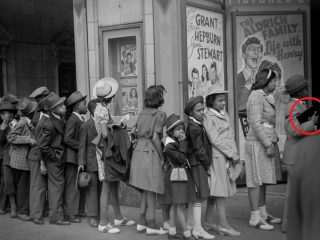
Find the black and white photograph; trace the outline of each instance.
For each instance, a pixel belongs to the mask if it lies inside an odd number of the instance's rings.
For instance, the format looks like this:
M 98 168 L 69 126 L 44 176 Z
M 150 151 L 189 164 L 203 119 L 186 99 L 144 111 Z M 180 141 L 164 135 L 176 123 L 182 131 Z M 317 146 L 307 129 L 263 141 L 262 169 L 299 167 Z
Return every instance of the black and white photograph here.
M 318 29 L 320 14 L 320 1 L 312 0 L 0 0 L 0 240 L 55 240 L 59 238 L 71 240 L 105 239 L 112 240 L 221 240 L 225 239 L 254 240 L 320 240 L 320 92 L 318 64 L 320 53 L 320 35 Z

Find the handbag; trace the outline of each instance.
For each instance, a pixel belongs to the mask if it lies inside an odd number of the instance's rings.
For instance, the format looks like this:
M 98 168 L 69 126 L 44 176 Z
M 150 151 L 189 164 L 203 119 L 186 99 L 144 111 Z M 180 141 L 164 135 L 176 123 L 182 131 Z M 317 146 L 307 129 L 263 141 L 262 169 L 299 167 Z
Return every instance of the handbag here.
M 170 181 L 173 182 L 184 182 L 188 181 L 187 172 L 186 174 L 186 169 L 183 167 L 174 167 L 170 160 L 168 159 L 169 162 L 172 167 L 172 170 L 170 176 Z

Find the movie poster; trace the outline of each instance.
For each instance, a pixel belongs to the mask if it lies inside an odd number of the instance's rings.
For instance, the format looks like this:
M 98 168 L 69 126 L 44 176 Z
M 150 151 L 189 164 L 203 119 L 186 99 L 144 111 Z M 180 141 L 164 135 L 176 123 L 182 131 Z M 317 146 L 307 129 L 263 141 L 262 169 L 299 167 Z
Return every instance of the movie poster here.
M 212 86 L 224 89 L 225 76 L 224 75 L 224 40 L 224 29 L 223 14 L 218 12 L 203 9 L 191 6 L 186 6 L 187 30 L 187 45 L 188 67 L 188 97 L 191 97 L 200 95 L 206 97 L 208 88 Z
M 139 112 L 138 105 L 138 94 L 137 87 L 123 87 L 122 90 L 122 115 L 129 114 L 132 116 L 134 116 L 138 115 L 138 110 Z
M 121 56 L 121 77 L 124 77 L 137 76 L 137 58 L 136 47 L 136 43 L 132 43 L 128 44 L 123 44 L 120 46 Z
M 273 94 L 276 108 L 276 129 L 279 136 L 279 143 L 280 153 L 282 157 L 284 144 L 286 137 L 284 126 L 284 111 L 289 98 L 284 91 L 284 86 L 286 79 L 295 74 L 305 75 L 305 60 L 304 23 L 304 15 L 301 13 L 296 13 L 270 14 L 247 14 L 243 13 L 235 14 L 234 19 L 234 27 L 236 56 L 235 60 L 236 70 L 235 82 L 239 123 L 240 157 L 244 160 L 244 143 L 246 134 L 248 130 L 248 125 L 246 117 L 246 104 L 251 91 L 251 87 L 255 80 L 257 70 L 266 64 L 272 64 L 277 73 L 279 78 L 276 89 Z

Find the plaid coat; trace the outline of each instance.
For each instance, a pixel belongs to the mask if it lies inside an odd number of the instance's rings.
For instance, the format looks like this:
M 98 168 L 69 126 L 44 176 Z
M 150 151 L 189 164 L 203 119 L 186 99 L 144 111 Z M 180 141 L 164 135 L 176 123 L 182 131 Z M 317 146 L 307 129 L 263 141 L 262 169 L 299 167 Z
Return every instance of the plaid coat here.
M 19 121 L 13 130 L 8 134 L 7 138 L 9 143 L 11 143 L 10 150 L 9 148 L 10 163 L 9 163 L 11 167 L 16 169 L 23 170 L 29 170 L 29 163 L 27 159 L 27 156 L 29 152 L 30 148 L 30 140 L 34 138 L 33 127 L 30 120 L 26 117 L 21 117 Z

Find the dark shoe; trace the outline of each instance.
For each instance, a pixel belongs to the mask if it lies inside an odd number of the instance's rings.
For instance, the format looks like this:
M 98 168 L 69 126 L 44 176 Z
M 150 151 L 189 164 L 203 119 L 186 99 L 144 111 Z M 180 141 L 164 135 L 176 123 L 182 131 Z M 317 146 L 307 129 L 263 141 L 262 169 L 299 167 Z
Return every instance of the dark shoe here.
M 87 214 L 84 212 L 80 212 L 79 215 L 79 217 L 87 217 Z
M 71 223 L 69 221 L 65 220 L 59 220 L 55 221 L 50 221 L 50 224 L 61 225 L 70 225 Z
M 70 221 L 72 223 L 81 223 L 81 218 L 74 216 L 70 216 L 69 218 L 68 216 L 68 221 Z
M 43 225 L 44 223 L 43 219 L 34 219 L 32 220 L 33 222 L 34 223 L 38 225 Z
M 92 227 L 97 228 L 98 226 L 98 221 L 93 217 L 89 217 L 88 220 L 89 225 Z
M 17 214 L 18 219 L 19 219 L 23 221 L 30 221 L 31 219 L 28 215 L 24 214 Z
M 16 209 L 11 209 L 11 212 L 10 217 L 12 218 L 16 218 L 17 216 L 17 214 Z
M 184 236 L 179 233 L 177 233 L 173 235 L 169 234 L 168 235 L 168 239 L 184 239 Z

